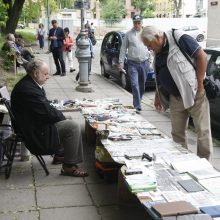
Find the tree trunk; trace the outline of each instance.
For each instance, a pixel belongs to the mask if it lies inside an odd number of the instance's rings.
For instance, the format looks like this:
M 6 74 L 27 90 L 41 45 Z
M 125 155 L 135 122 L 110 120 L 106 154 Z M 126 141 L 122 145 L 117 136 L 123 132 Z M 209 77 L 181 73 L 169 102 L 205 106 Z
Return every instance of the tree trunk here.
M 12 4 L 13 0 L 3 0 L 4 3 L 8 3 L 9 4 L 8 13 L 8 20 L 6 22 L 6 26 L 4 30 L 3 31 L 5 34 L 10 33 L 15 33 L 15 30 L 17 26 L 19 19 L 20 16 L 22 11 L 23 5 L 25 1 L 26 0 L 14 0 L 14 5 L 13 2 Z
M 173 0 L 175 11 L 175 17 L 178 17 L 176 18 L 180 17 L 180 11 L 182 8 L 182 0 Z

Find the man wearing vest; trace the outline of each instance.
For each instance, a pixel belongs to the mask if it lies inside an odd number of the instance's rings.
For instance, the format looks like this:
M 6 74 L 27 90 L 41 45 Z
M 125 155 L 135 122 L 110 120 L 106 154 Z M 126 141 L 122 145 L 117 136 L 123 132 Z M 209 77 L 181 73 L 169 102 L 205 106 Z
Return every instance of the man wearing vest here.
M 198 43 L 190 36 L 178 30 L 175 30 L 173 38 L 172 30 L 165 32 L 162 31 L 153 26 L 147 26 L 142 29 L 141 37 L 143 42 L 148 49 L 154 51 L 155 55 L 154 65 L 156 74 L 156 82 L 157 86 L 154 104 L 156 109 L 160 111 L 170 107 L 170 113 L 172 129 L 172 136 L 174 141 L 181 144 L 183 147 L 187 148 L 186 130 L 188 125 L 189 117 L 192 117 L 197 135 L 197 152 L 198 156 L 211 160 L 213 150 L 212 139 L 210 124 L 210 116 L 209 103 L 204 88 L 203 81 L 206 73 L 207 61 L 207 56 Z M 192 63 L 189 62 L 185 55 L 181 52 L 180 47 L 192 61 Z

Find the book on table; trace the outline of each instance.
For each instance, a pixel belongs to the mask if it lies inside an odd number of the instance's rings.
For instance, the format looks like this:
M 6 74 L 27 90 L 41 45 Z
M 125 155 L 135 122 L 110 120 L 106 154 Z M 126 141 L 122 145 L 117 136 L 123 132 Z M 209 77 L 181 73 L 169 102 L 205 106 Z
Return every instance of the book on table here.
M 173 216 L 175 216 L 187 214 L 194 214 L 198 213 L 198 210 L 190 203 L 186 201 L 173 201 L 175 202 L 170 202 L 158 204 L 153 205 L 152 208 L 160 217 Z
M 201 212 L 204 213 L 208 214 L 212 217 L 214 218 L 219 217 L 220 217 L 220 205 L 214 205 L 216 206 L 212 206 L 200 207 Z

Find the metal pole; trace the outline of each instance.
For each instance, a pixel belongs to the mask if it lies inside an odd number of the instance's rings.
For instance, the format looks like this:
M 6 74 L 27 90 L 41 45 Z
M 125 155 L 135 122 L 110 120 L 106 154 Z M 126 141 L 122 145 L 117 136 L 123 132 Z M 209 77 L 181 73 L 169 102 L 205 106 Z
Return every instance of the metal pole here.
M 80 38 L 77 42 L 77 45 L 76 56 L 78 60 L 79 64 L 79 84 L 76 88 L 77 91 L 84 92 L 92 92 L 92 90 L 90 86 L 89 85 L 89 78 L 88 63 L 90 58 L 91 60 L 90 45 L 89 40 L 86 36 L 84 25 L 84 1 L 82 0 L 80 1 L 81 5 L 81 29 L 80 33 L 81 37 Z
M 47 18 L 48 22 L 47 20 L 48 24 L 48 35 L 49 37 L 50 23 L 50 0 L 47 0 Z M 48 50 L 49 52 L 50 43 L 48 39 Z

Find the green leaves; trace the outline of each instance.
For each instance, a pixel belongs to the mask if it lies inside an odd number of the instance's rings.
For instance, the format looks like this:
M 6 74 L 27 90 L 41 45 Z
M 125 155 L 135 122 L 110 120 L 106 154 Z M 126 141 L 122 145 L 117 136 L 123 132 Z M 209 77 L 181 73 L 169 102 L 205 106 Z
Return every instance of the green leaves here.
M 134 5 L 136 9 L 140 10 L 140 13 L 142 16 L 147 18 L 148 17 L 153 17 L 153 15 L 155 8 L 155 1 L 153 0 L 133 0 L 133 5 Z
M 125 10 L 125 5 L 119 0 L 108 0 L 110 1 L 105 1 L 101 4 L 102 8 L 102 16 L 106 23 L 110 23 L 111 24 L 115 23 L 120 22 L 120 21 L 127 13 L 126 8 Z

